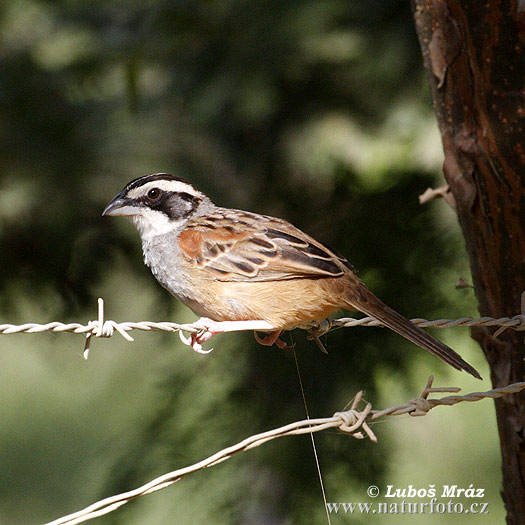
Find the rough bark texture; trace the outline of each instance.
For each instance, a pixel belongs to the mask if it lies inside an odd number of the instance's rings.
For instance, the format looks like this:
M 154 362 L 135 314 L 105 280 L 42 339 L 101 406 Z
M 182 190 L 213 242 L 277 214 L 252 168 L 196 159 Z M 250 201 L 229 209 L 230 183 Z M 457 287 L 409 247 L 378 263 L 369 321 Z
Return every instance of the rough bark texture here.
M 465 239 L 480 314 L 494 317 L 513 316 L 520 312 L 520 296 L 525 290 L 525 155 L 524 132 L 525 102 L 523 45 L 525 41 L 525 4 L 519 0 L 498 1 L 460 0 L 413 0 L 413 11 L 441 132 L 445 156 L 444 173 L 455 199 L 458 217 Z M 496 402 L 496 408 L 503 467 L 503 494 L 509 524 L 525 524 L 525 395 L 505 396 Z M 509 330 L 494 339 L 494 329 L 476 328 L 471 334 L 481 345 L 491 368 L 491 379 L 495 387 L 525 380 L 525 332 Z

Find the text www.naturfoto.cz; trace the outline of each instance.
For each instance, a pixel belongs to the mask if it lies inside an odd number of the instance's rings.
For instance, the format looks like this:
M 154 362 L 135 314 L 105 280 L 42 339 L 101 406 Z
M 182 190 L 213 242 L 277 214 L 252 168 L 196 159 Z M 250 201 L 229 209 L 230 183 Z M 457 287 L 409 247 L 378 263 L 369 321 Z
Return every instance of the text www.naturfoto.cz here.
M 408 502 L 404 501 L 400 502 L 382 503 L 327 503 L 327 509 L 330 514 L 352 514 L 356 513 L 363 514 L 488 514 L 488 503 L 476 502 L 465 504 L 456 501 L 440 502 L 436 498 L 432 498 L 429 502 Z

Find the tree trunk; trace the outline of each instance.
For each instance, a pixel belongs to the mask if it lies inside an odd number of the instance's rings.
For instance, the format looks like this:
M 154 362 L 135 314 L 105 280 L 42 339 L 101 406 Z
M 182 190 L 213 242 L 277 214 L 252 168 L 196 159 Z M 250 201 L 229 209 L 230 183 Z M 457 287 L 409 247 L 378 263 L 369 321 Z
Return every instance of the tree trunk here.
M 445 157 L 443 170 L 456 203 L 458 217 L 465 239 L 480 315 L 494 317 L 513 316 L 521 312 L 520 298 L 525 289 L 525 145 L 524 136 L 525 99 L 524 78 L 525 6 L 521 0 L 461 0 L 413 0 L 413 11 L 443 142 Z M 495 400 L 501 448 L 503 472 L 503 494 L 509 524 L 525 524 L 525 393 Z M 474 328 L 471 334 L 481 345 L 490 366 L 493 386 L 498 387 L 525 379 L 525 333 L 509 329 L 495 339 L 493 328 Z

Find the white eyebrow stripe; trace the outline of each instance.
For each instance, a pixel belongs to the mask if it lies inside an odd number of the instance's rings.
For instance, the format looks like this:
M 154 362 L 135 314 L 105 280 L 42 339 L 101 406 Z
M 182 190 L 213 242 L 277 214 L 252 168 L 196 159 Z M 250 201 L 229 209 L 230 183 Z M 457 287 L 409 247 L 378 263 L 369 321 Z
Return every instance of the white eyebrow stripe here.
M 175 180 L 154 180 L 132 189 L 128 193 L 128 197 L 132 198 L 136 198 L 146 194 L 151 188 L 157 188 L 164 191 L 182 193 L 187 193 L 191 195 L 200 195 L 200 192 L 194 188 L 191 184 Z

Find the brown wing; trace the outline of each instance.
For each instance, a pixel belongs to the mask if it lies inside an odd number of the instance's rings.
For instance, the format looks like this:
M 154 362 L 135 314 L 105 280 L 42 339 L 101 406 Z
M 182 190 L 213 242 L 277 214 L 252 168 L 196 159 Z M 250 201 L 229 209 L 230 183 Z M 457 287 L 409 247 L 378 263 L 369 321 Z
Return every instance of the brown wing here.
M 205 268 L 218 280 L 229 281 L 267 281 L 306 278 L 339 277 L 345 273 L 346 261 L 333 253 L 321 244 L 283 220 L 236 210 L 220 209 L 212 214 L 189 222 L 186 229 L 179 235 L 179 245 L 184 256 L 195 265 Z

